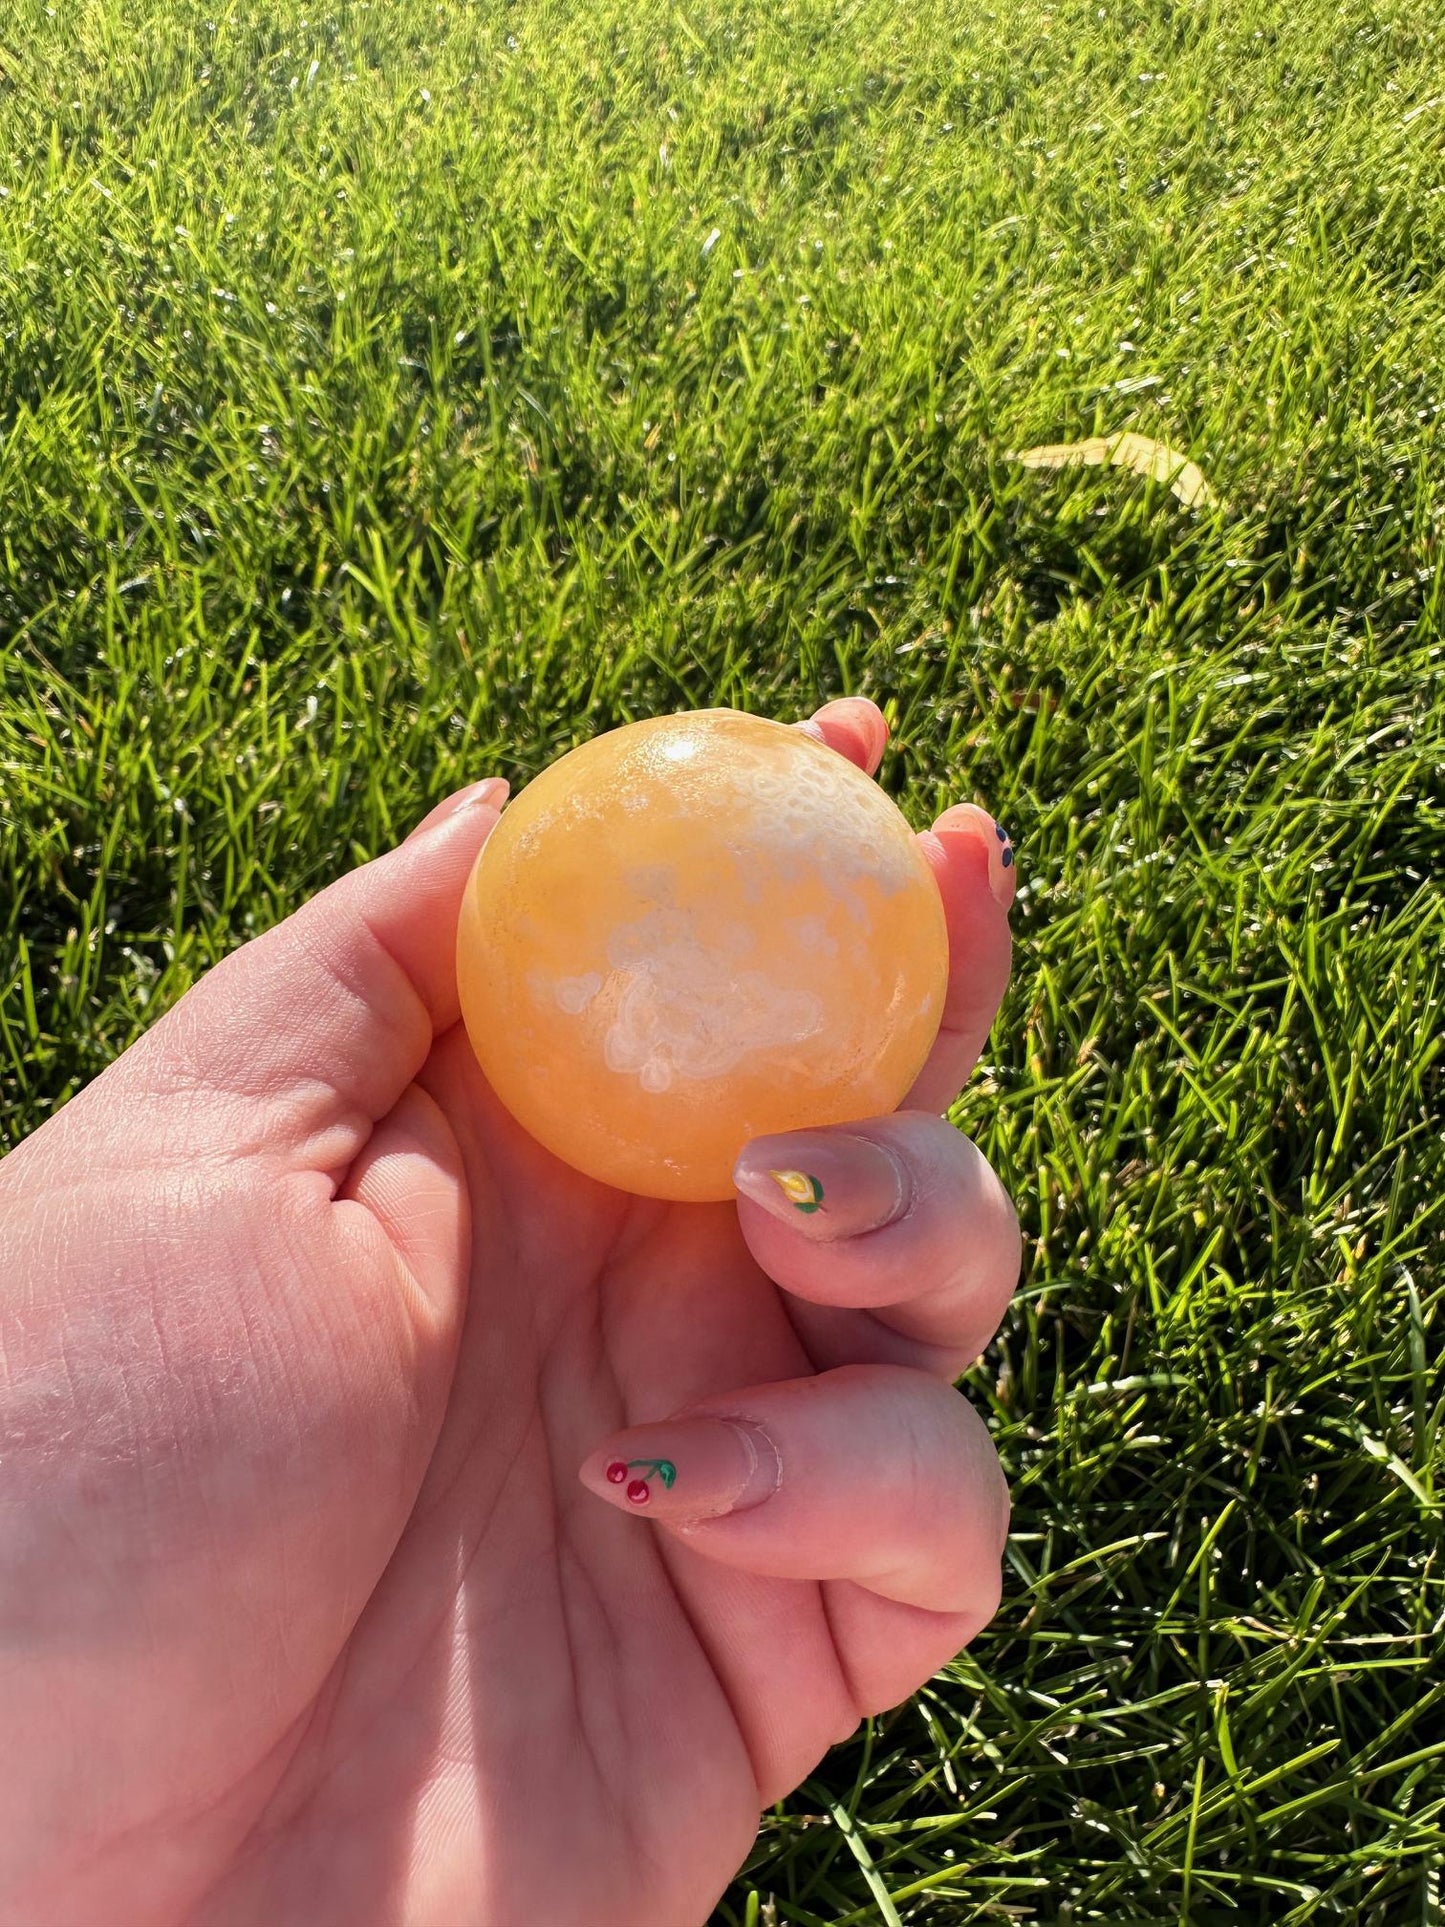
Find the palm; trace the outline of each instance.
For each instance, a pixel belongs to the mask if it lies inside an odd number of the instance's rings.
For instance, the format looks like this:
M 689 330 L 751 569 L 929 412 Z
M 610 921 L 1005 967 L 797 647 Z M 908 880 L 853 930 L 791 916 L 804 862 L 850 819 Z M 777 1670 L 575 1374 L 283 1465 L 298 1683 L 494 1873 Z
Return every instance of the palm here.
M 64 1909 L 23 1888 L 21 1919 L 50 1921 L 125 1919 L 455 1919 L 673 1923 L 700 1918 L 746 1850 L 759 1812 L 853 1724 L 816 1587 L 737 1574 L 597 1504 L 575 1478 L 587 1449 L 621 1422 L 656 1417 L 705 1392 L 801 1374 L 808 1364 L 775 1289 L 746 1252 L 732 1205 L 670 1207 L 606 1191 L 548 1157 L 500 1110 L 457 1026 L 437 1041 L 415 1086 L 347 1168 L 326 1177 L 298 1132 L 276 1133 L 247 1161 L 224 1156 L 235 1122 L 210 1101 L 182 1123 L 122 1064 L 5 1166 L 37 1199 L 32 1238 L 15 1212 L 15 1265 L 34 1271 L 52 1195 L 67 1194 L 91 1265 L 68 1285 L 76 1305 L 103 1289 L 117 1197 L 142 1195 L 163 1235 L 91 1354 L 72 1349 L 71 1374 L 103 1386 L 112 1357 L 159 1334 L 167 1365 L 137 1458 L 197 1469 L 150 1500 L 131 1466 L 105 1470 L 88 1533 L 97 1565 L 127 1567 L 138 1516 L 155 1562 L 123 1590 L 54 1601 L 61 1620 L 82 1616 L 107 1660 L 128 1655 L 107 1708 L 125 1764 L 105 1813 L 78 1817 L 102 1846 Z M 37 1725 L 81 1728 L 97 1707 L 94 1678 L 69 1663 L 36 1676 Z M 466 1292 L 447 1280 L 436 1207 L 460 1177 L 472 1233 Z M 216 1458 L 206 1406 L 230 1396 L 224 1453 Z M 305 1340 L 291 1347 L 252 1341 L 263 1318 Z M 189 1167 L 219 1166 L 216 1182 L 175 1182 L 181 1144 Z M 166 1867 L 152 1893 L 147 1858 L 160 1841 Z M 412 1289 L 396 1291 L 400 1250 Z
M 748 1848 L 760 1806 L 779 1796 L 856 1722 L 818 1586 L 737 1574 L 602 1508 L 576 1483 L 576 1466 L 599 1436 L 716 1390 L 803 1374 L 809 1363 L 779 1296 L 740 1240 L 734 1207 L 670 1207 L 622 1197 L 577 1176 L 526 1140 L 490 1097 L 463 1038 L 454 1032 L 437 1045 L 424 1077 L 463 1146 L 474 1225 L 469 1307 L 441 1432 L 404 1536 L 319 1699 L 326 1711 L 298 1750 L 270 1808 L 296 1814 L 242 1870 L 236 1917 L 254 1918 L 259 1889 L 283 1909 L 318 1857 L 355 1871 L 356 1891 L 333 1893 L 338 1918 L 354 1918 L 358 1901 L 390 1885 L 405 1919 L 404 1891 L 420 1878 L 433 1898 L 471 1896 L 481 1918 L 675 1923 L 700 1917 Z M 338 1509 L 375 1506 L 338 1465 Z

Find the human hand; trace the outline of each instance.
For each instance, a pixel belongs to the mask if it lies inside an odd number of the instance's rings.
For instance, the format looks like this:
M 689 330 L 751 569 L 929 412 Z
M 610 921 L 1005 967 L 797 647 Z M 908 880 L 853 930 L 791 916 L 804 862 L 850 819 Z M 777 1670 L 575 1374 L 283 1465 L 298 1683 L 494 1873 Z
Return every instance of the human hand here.
M 458 1020 L 452 946 L 462 888 L 505 790 L 492 782 L 450 798 L 396 851 L 350 874 L 208 974 L 133 1048 L 0 1165 L 0 1917 L 26 1927 L 252 1927 L 260 1920 L 354 1927 L 685 1927 L 701 1922 L 748 1850 L 759 1817 L 867 1714 L 897 1703 L 964 1645 L 996 1610 L 1008 1498 L 984 1427 L 950 1383 L 991 1337 L 1016 1279 L 1020 1244 L 1011 1205 L 978 1151 L 941 1117 L 985 1040 L 1008 977 L 1011 876 L 991 818 L 960 805 L 921 840 L 944 898 L 954 959 L 944 1032 L 903 1112 L 750 1146 L 738 1205 L 674 1205 L 612 1193 L 556 1162 L 491 1097 Z M 830 703 L 806 727 L 873 772 L 887 732 L 871 703 Z M 826 1165 L 827 1214 L 796 1212 L 767 1171 Z M 647 1473 L 645 1508 L 625 1495 Z

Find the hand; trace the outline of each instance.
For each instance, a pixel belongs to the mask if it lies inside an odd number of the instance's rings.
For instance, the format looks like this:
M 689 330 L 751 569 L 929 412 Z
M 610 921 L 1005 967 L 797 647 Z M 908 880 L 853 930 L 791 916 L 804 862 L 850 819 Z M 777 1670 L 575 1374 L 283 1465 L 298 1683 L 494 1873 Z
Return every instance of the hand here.
M 521 1133 L 487 1090 L 458 1019 L 452 950 L 461 890 L 505 789 L 485 782 L 441 805 L 400 849 L 346 877 L 208 974 L 150 1032 L 0 1166 L 0 1916 L 28 1927 L 251 1927 L 262 1921 L 318 1927 L 687 1927 L 701 1922 L 750 1847 L 759 1817 L 867 1714 L 899 1702 L 970 1639 L 996 1610 L 1008 1499 L 984 1427 L 950 1383 L 989 1341 L 1016 1279 L 1020 1243 L 1011 1205 L 977 1150 L 941 1118 L 986 1037 L 1009 973 L 1007 848 L 984 811 L 958 806 L 921 839 L 947 911 L 955 963 L 944 1031 L 906 1111 L 751 1147 L 738 1205 L 671 1206 L 611 1192 L 563 1167 Z M 857 700 L 828 705 L 808 727 L 872 772 L 884 746 L 882 716 Z M 797 1212 L 766 1173 L 780 1164 L 827 1173 L 828 1214 Z

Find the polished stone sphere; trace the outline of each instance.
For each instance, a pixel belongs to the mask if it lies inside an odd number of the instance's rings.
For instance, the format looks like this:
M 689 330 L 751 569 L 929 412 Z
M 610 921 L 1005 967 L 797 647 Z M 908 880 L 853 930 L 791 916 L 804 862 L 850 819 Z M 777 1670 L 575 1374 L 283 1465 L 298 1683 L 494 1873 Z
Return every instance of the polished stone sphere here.
M 627 1192 L 683 1201 L 731 1198 L 733 1160 L 750 1137 L 876 1116 L 896 1108 L 921 1069 L 939 1028 L 947 982 L 947 936 L 939 890 L 904 816 L 868 776 L 815 738 L 775 722 L 720 708 L 647 720 L 596 737 L 545 769 L 507 808 L 483 849 L 467 885 L 457 941 L 461 1006 L 472 1045 L 492 1088 L 523 1127 L 568 1165 Z

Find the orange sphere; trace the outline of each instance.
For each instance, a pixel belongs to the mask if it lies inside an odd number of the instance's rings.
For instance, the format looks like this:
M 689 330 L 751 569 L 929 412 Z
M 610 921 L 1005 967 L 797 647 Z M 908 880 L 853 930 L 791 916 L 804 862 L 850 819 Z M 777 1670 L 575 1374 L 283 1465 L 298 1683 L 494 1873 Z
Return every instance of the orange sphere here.
M 814 738 L 772 721 L 721 708 L 644 721 L 599 736 L 550 765 L 510 804 L 480 854 L 465 893 L 457 946 L 461 1007 L 477 1059 L 502 1102 L 537 1140 L 574 1168 L 631 1193 L 681 1200 L 730 1199 L 734 1159 L 750 1137 L 889 1113 L 903 1098 L 923 1065 L 939 1027 L 948 977 L 947 933 L 938 887 L 901 812 L 868 776 Z

